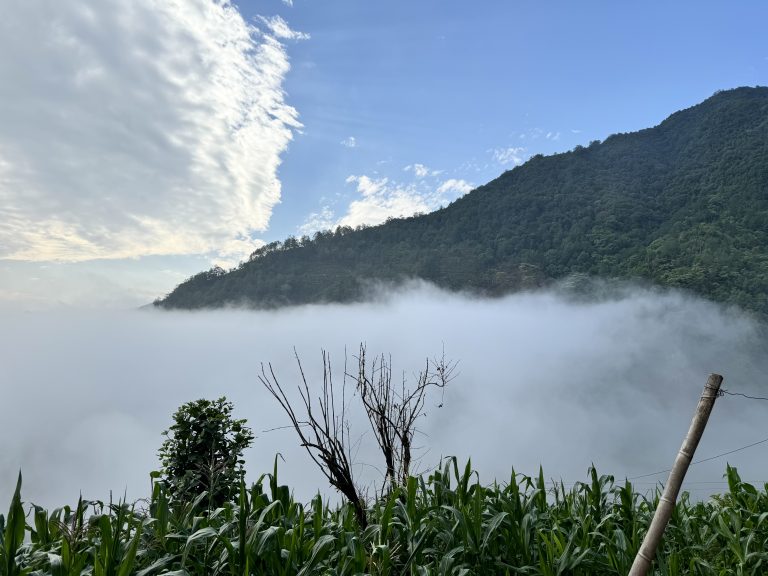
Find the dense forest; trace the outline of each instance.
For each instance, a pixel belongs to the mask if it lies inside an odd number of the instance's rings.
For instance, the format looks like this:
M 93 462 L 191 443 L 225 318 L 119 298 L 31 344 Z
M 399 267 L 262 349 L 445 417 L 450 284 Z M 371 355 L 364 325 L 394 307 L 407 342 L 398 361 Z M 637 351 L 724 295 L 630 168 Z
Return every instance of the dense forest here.
M 370 287 L 377 282 L 396 283 L 419 277 L 444 288 L 496 295 L 542 286 L 574 274 L 613 279 L 640 279 L 664 286 L 682 288 L 712 299 L 768 314 L 768 88 L 740 88 L 718 93 L 694 107 L 674 113 L 658 126 L 633 133 L 617 134 L 551 157 L 536 156 L 442 209 L 426 215 L 391 220 L 377 227 L 343 228 L 265 245 L 237 268 L 227 271 L 216 268 L 193 276 L 154 304 L 167 308 L 219 307 L 229 304 L 268 307 L 316 302 L 348 302 L 365 298 Z

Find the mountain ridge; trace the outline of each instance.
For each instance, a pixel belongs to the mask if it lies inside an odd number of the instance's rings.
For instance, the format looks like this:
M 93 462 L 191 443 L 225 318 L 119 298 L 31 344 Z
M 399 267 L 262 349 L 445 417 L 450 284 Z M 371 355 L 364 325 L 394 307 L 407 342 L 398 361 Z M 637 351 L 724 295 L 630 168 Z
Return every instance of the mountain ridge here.
M 273 307 L 314 302 L 349 302 L 363 299 L 369 282 L 397 283 L 417 277 L 451 290 L 468 290 L 491 296 L 542 286 L 576 273 L 603 278 L 636 279 L 688 290 L 714 300 L 737 305 L 764 314 L 768 311 L 768 87 L 740 88 L 718 92 L 701 103 L 674 113 L 656 126 L 635 132 L 609 135 L 606 139 L 550 156 L 537 155 L 441 209 L 425 215 L 395 219 L 374 227 L 318 232 L 313 237 L 272 243 L 254 252 L 249 261 L 228 272 L 215 268 L 191 277 L 154 305 L 166 308 L 198 308 L 237 305 Z

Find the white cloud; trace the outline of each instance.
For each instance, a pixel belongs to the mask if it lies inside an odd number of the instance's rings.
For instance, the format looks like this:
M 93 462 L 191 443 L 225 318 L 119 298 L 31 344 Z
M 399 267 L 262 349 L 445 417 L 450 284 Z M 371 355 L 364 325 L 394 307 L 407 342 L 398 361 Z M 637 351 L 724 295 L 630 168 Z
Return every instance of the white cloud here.
M 509 147 L 507 148 L 498 148 L 491 150 L 493 157 L 499 164 L 506 165 L 510 164 L 519 165 L 523 163 L 526 149 L 522 147 Z
M 282 2 L 286 5 L 290 7 L 293 7 L 293 0 L 282 0 Z
M 546 130 L 540 127 L 532 127 L 534 128 L 529 128 L 522 132 L 513 132 L 512 134 L 517 135 L 520 140 L 527 140 L 525 139 L 536 140 L 543 139 L 555 142 L 560 140 L 562 132 L 554 130 Z
M 357 176 L 351 175 L 345 179 L 345 183 L 357 183 L 357 191 L 361 193 L 365 197 L 373 197 L 385 195 L 388 190 L 389 178 L 374 179 L 364 175 L 362 176 Z
M 416 177 L 421 178 L 428 176 L 430 172 L 429 169 L 424 164 L 416 164 L 410 165 L 405 168 L 406 172 L 412 170 Z
M 318 231 L 332 229 L 336 224 L 334 211 L 328 206 L 323 206 L 320 212 L 312 213 L 307 217 L 302 225 L 298 227 L 298 232 L 303 235 L 310 235 Z
M 350 176 L 346 181 L 356 183 L 358 192 L 362 195 L 362 199 L 354 200 L 349 206 L 347 214 L 338 223 L 342 225 L 355 226 L 363 224 L 373 225 L 381 223 L 390 217 L 410 216 L 417 212 L 425 212 L 429 210 L 428 204 L 417 191 L 414 184 L 406 185 L 390 184 L 387 178 L 378 179 L 372 179 L 366 176 Z
M 258 19 L 266 25 L 271 34 L 278 39 L 293 40 L 306 40 L 310 39 L 310 35 L 306 33 L 301 32 L 291 29 L 286 21 L 278 15 L 270 17 L 259 16 Z
M 261 240 L 255 240 L 245 237 L 239 237 L 230 239 L 218 247 L 216 256 L 211 259 L 211 265 L 220 267 L 224 269 L 229 269 L 236 266 L 242 261 L 246 260 L 249 255 L 257 248 L 262 246 L 266 243 Z
M 0 258 L 24 260 L 71 260 L 136 257 L 145 255 L 249 252 L 260 243 L 251 239 L 254 232 L 264 230 L 281 191 L 276 170 L 298 124 L 297 112 L 285 103 L 282 85 L 290 63 L 280 40 L 305 37 L 277 18 L 265 19 L 263 34 L 247 23 L 228 0 L 131 0 L 95 0 L 46 3 L 8 0 L 0 20 L 0 78 L 14 79 L 0 83 L 0 254 Z
M 415 182 L 403 183 L 391 181 L 387 178 L 375 178 L 354 175 L 347 178 L 345 182 L 356 184 L 357 191 L 362 197 L 351 202 L 345 215 L 338 220 L 337 224 L 355 226 L 363 224 L 372 225 L 380 224 L 390 217 L 406 217 L 414 214 L 431 212 L 471 190 L 473 186 L 464 180 L 450 179 L 435 186 L 428 184 L 420 179 Z
M 437 188 L 437 193 L 440 195 L 445 195 L 450 193 L 454 193 L 460 196 L 469 193 L 474 187 L 468 182 L 462 179 L 456 179 L 452 178 L 445 181 Z
M 349 136 L 341 141 L 340 144 L 348 148 L 354 148 L 358 145 L 354 136 Z
M 407 165 L 404 169 L 404 171 L 411 172 L 418 178 L 424 178 L 430 176 L 437 176 L 443 172 L 440 170 L 433 170 L 422 164 L 416 163 L 411 165 Z
M 403 170 L 412 174 L 412 182 L 400 182 L 383 176 L 351 175 L 345 179 L 345 183 L 354 185 L 357 196 L 348 205 L 345 210 L 334 210 L 331 205 L 324 205 L 320 211 L 310 213 L 297 231 L 302 234 L 309 234 L 321 230 L 333 229 L 338 226 L 378 225 L 390 218 L 408 217 L 418 213 L 427 213 L 435 210 L 472 190 L 474 186 L 466 180 L 454 178 L 440 180 L 435 177 L 443 171 L 430 169 L 422 164 L 407 165 Z M 337 199 L 331 204 L 339 204 Z

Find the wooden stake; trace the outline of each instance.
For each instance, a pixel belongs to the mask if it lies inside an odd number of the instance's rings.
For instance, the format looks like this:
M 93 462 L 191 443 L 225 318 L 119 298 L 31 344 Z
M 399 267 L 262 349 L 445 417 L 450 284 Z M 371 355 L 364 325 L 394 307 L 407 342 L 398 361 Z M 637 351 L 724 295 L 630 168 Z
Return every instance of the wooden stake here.
M 682 484 L 686 473 L 698 445 L 719 392 L 724 377 L 717 374 L 710 374 L 699 401 L 689 429 L 671 470 L 663 493 L 661 497 L 648 531 L 631 567 L 629 576 L 645 576 L 648 571 L 655 556 L 657 548 L 673 511 Z

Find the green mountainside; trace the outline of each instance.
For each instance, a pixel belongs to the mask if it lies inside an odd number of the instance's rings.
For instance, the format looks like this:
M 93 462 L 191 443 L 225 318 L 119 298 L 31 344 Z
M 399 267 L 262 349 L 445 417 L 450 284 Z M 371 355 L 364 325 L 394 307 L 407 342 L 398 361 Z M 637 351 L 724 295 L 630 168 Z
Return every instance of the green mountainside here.
M 273 243 L 258 250 L 244 263 L 227 273 L 217 268 L 194 275 L 155 305 L 168 308 L 202 308 L 233 304 L 266 307 L 315 302 L 347 302 L 364 298 L 370 285 L 378 281 L 393 283 L 419 277 L 445 288 L 495 295 L 543 285 L 576 273 L 603 278 L 640 279 L 664 286 L 684 288 L 711 299 L 768 314 L 768 87 L 723 90 L 696 106 L 673 114 L 658 126 L 633 133 L 612 135 L 600 142 L 549 157 L 537 156 L 440 210 L 423 216 L 391 220 L 381 226 L 320 232 L 313 237 Z

